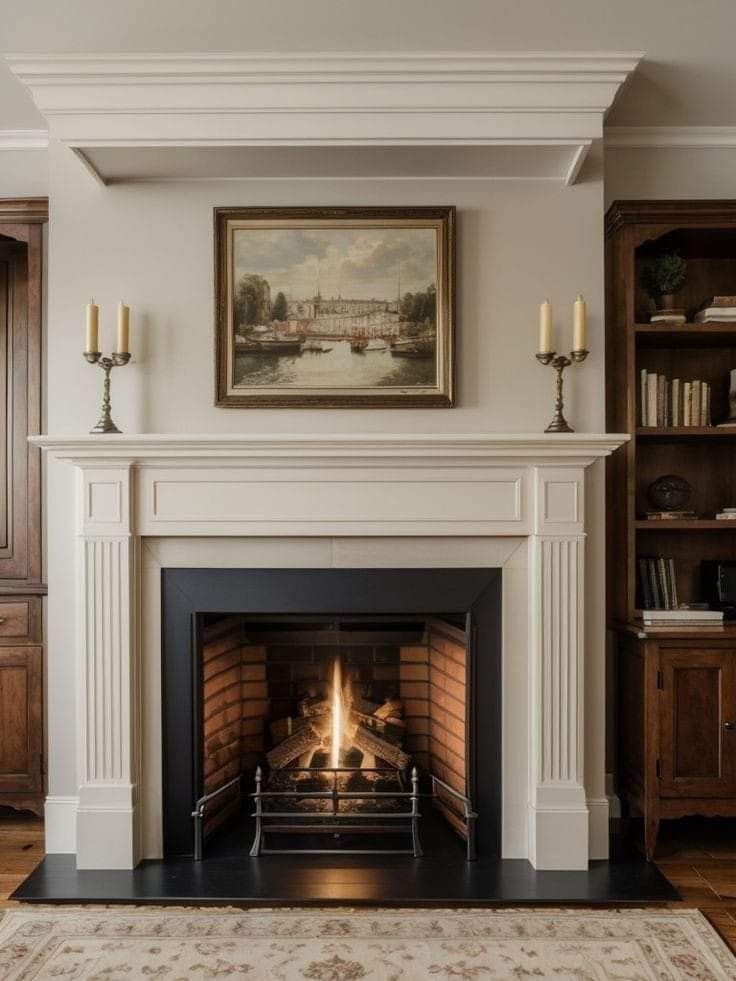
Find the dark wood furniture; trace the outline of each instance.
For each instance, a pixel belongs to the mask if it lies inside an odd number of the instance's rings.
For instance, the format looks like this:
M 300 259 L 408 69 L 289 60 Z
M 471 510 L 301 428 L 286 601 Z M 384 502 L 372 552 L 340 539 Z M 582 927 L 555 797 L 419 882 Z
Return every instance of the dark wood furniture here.
M 630 432 L 633 439 L 609 461 L 607 477 L 608 614 L 617 649 L 618 695 L 618 790 L 623 803 L 644 813 L 647 858 L 654 856 L 659 819 L 694 814 L 736 816 L 736 627 L 728 626 L 721 631 L 653 631 L 642 628 L 638 559 L 649 555 L 674 558 L 680 602 L 702 601 L 701 562 L 707 559 L 736 559 L 736 524 L 715 520 L 718 510 L 736 504 L 736 428 L 641 426 L 639 377 L 643 368 L 672 378 L 705 380 L 712 386 L 712 420 L 716 424 L 728 417 L 729 370 L 736 367 L 736 323 L 693 324 L 694 311 L 712 295 L 736 294 L 736 201 L 639 201 L 613 203 L 606 217 L 606 287 L 607 423 L 609 431 Z M 649 323 L 650 302 L 641 285 L 643 268 L 651 257 L 676 251 L 687 260 L 687 282 L 677 297 L 690 322 L 682 326 L 656 326 Z M 659 475 L 682 475 L 695 488 L 690 507 L 697 512 L 697 520 L 647 521 L 647 488 Z
M 28 445 L 27 436 L 41 432 L 41 352 L 43 225 L 48 219 L 47 199 L 0 200 L 0 402 L 5 410 L 0 433 L 0 655 L 0 804 L 42 814 L 44 792 L 43 769 L 43 696 L 42 597 L 46 590 L 42 580 L 41 547 L 41 479 L 39 451 Z

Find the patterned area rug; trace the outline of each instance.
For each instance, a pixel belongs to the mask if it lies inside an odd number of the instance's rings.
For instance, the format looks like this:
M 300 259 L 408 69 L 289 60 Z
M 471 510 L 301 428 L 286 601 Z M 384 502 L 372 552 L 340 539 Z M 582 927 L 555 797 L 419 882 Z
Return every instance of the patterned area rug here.
M 289 981 L 413 981 L 439 979 L 470 981 L 501 978 L 624 979 L 651 981 L 669 979 L 736 979 L 736 961 L 703 916 L 693 910 L 415 910 L 259 910 L 102 907 L 26 907 L 7 911 L 0 921 L 0 979 L 76 979 L 107 981 L 157 978 L 175 981 L 222 978 Z

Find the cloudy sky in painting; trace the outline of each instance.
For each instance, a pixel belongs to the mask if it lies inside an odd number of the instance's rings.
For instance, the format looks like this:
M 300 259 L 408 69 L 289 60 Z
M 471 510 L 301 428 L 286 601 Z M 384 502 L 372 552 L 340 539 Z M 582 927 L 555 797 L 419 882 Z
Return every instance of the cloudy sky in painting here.
M 279 229 L 267 228 L 234 230 L 234 269 L 236 281 L 244 273 L 257 273 L 269 281 L 272 297 L 282 290 L 289 299 L 300 300 L 313 297 L 319 284 L 322 297 L 340 296 L 355 299 L 394 299 L 397 295 L 399 268 L 401 277 L 401 292 L 424 290 L 436 280 L 436 233 L 434 228 L 358 228 L 346 229 L 324 228 Z

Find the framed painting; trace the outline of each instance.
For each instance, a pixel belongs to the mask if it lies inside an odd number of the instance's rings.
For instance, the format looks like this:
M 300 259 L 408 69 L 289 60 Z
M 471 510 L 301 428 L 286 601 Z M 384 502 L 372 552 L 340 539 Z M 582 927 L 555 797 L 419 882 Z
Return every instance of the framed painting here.
M 450 407 L 453 401 L 455 207 L 218 208 L 214 209 L 216 308 L 216 405 L 227 407 L 418 407 Z

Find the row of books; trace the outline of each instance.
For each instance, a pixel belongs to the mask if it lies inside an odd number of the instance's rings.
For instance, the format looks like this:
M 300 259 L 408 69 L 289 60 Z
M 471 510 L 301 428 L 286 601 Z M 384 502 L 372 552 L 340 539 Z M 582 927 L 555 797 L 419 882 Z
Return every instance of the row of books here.
M 711 425 L 711 385 L 701 380 L 682 381 L 678 378 L 669 381 L 664 375 L 642 369 L 640 375 L 640 411 L 641 427 L 699 427 Z
M 673 610 L 679 606 L 677 585 L 674 559 L 660 556 L 640 557 L 638 561 L 641 590 L 644 610 Z

